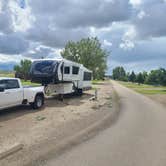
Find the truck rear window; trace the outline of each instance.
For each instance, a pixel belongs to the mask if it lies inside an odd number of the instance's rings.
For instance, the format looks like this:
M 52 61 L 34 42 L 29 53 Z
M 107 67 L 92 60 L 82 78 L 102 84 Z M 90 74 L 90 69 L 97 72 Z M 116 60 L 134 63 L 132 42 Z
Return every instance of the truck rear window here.
M 20 88 L 18 81 L 19 80 L 0 80 L 0 84 L 5 86 L 5 89 L 15 89 Z

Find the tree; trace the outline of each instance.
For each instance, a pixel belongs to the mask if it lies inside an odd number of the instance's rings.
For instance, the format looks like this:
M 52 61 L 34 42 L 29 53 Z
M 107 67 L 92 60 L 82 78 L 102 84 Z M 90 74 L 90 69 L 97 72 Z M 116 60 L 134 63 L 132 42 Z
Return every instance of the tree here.
M 107 68 L 107 59 L 108 53 L 104 50 L 102 49 L 101 44 L 97 38 L 85 38 L 77 42 L 73 42 L 71 41 L 66 44 L 65 48 L 61 53 L 62 57 L 75 62 L 83 64 L 84 66 L 93 71 L 93 75 L 94 79 L 103 79 Z
M 129 81 L 131 82 L 135 82 L 136 80 L 136 75 L 133 70 L 132 72 L 129 76 Z
M 166 69 L 162 68 L 160 68 L 161 75 L 160 76 L 160 84 L 164 86 L 166 86 Z
M 24 59 L 26 60 L 21 60 L 20 65 L 15 65 L 14 68 L 15 73 L 16 71 L 15 75 L 16 77 L 21 78 L 25 80 L 27 80 L 29 76 L 29 73 L 32 62 L 30 60 Z
M 131 72 L 127 72 L 126 75 L 126 81 L 129 81 L 130 73 Z
M 137 76 L 137 78 L 136 79 L 139 84 L 143 84 L 144 82 L 144 78 L 142 73 L 140 72 Z
M 143 76 L 144 82 L 145 84 L 148 77 L 148 73 L 145 71 L 144 70 L 142 74 Z
M 128 80 L 126 74 L 126 73 L 123 67 L 115 67 L 117 68 L 113 69 L 113 79 L 123 81 L 127 81 Z
M 151 70 L 148 76 L 146 83 L 154 85 L 161 85 L 165 86 L 166 84 L 166 70 L 162 68 L 155 70 Z

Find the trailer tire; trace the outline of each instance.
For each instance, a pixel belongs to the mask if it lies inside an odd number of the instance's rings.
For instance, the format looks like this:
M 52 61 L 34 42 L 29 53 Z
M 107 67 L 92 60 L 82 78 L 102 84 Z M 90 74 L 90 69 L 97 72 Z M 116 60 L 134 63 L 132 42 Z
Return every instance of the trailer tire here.
M 33 103 L 32 104 L 32 108 L 34 109 L 38 109 L 42 107 L 44 103 L 44 98 L 43 94 L 37 94 Z
M 83 94 L 83 90 L 81 89 L 76 89 L 76 95 L 82 96 L 81 95 Z

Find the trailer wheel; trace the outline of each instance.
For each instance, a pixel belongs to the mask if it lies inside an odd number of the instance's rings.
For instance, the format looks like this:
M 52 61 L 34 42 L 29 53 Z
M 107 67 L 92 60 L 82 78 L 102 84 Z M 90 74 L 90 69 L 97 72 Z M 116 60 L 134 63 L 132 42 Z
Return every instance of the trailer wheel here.
M 81 96 L 83 94 L 83 90 L 81 89 L 77 89 L 76 92 L 77 95 Z
M 32 103 L 33 110 L 34 109 L 38 109 L 42 107 L 44 103 L 44 96 L 40 94 L 36 96 L 35 99 L 34 103 Z

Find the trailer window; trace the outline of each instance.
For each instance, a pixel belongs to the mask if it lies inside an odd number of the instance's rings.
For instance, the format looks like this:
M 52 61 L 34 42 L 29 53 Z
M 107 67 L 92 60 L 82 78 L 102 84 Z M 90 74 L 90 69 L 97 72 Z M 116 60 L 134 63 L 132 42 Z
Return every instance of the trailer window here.
M 4 85 L 5 83 L 5 81 L 4 80 L 0 80 L 0 85 Z
M 92 73 L 88 72 L 84 72 L 84 76 L 83 80 L 86 81 L 90 81 L 92 78 Z
M 79 72 L 79 67 L 73 66 L 72 69 L 72 74 L 76 74 L 76 76 Z
M 65 66 L 64 70 L 64 74 L 70 74 L 70 67 L 69 66 Z
M 56 64 L 56 62 L 49 60 L 51 61 L 47 60 L 45 61 L 39 61 L 33 62 L 35 63 L 31 66 L 33 66 L 31 70 L 32 71 L 36 72 L 34 73 L 43 74 L 51 74 L 52 73 L 54 68 L 55 68 Z

